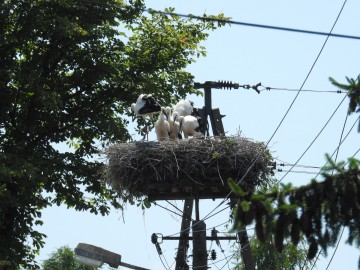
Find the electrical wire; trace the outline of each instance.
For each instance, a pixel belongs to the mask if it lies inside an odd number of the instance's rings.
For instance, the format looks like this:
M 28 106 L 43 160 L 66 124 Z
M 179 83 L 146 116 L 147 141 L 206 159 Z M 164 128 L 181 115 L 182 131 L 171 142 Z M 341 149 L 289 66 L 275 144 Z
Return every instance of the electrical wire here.
M 229 206 L 226 207 L 211 215 L 209 215 L 205 218 L 201 219 L 204 221 L 214 216 L 227 209 L 231 207 Z
M 328 33 L 324 32 L 307 30 L 291 28 L 286 27 L 282 27 L 267 25 L 251 23 L 248 23 L 231 20 L 227 20 L 217 19 L 212 17 L 202 16 L 197 16 L 190 14 L 187 15 L 178 13 L 168 12 L 156 10 L 150 8 L 148 9 L 144 9 L 145 12 L 151 13 L 155 13 L 180 17 L 193 19 L 211 21 L 225 23 L 244 26 L 260 28 L 275 30 L 277 30 L 307 34 L 326 36 L 330 37 L 345 38 L 351 39 L 360 40 L 360 37 L 358 36 L 347 35 L 341 34 Z
M 320 169 L 323 167 L 317 166 L 304 165 L 298 164 L 292 164 L 281 160 L 277 158 L 274 158 L 277 160 L 282 163 L 276 163 L 276 166 L 286 167 L 289 166 L 293 166 L 303 168 L 316 169 Z
M 303 88 L 314 68 L 327 43 L 328 40 L 342 12 L 347 1 L 348 0 L 345 0 L 332 27 L 325 40 L 318 54 L 313 63 L 302 84 L 295 97 L 284 115 L 279 124 L 276 128 L 274 132 L 266 144 L 266 148 L 268 146 L 270 142 L 273 138 L 282 124 L 289 112 L 293 106 Z M 301 156 L 294 165 L 298 163 L 303 156 L 308 150 L 312 145 L 323 130 L 326 126 L 334 114 L 333 114 L 324 127 L 316 137 L 310 145 Z M 222 202 L 217 206 L 208 214 L 203 219 L 203 220 L 213 212 L 224 203 L 224 202 L 228 197 L 231 192 L 230 192 Z M 239 182 L 246 176 L 249 171 L 253 166 L 258 158 L 258 156 L 257 156 L 255 161 L 252 163 L 250 167 L 242 178 Z M 289 173 L 287 172 L 276 184 L 277 184 L 284 179 L 284 177 Z M 338 107 L 334 113 L 335 113 L 345 99 L 346 95 Z
M 316 175 L 317 173 L 318 172 L 303 171 L 286 170 L 285 170 L 279 169 L 276 171 L 281 173 L 283 172 L 288 174 L 289 173 L 295 173 L 308 174 L 312 174 Z M 278 183 L 281 181 L 277 182 Z
M 180 212 L 182 213 L 182 218 L 185 214 L 185 213 L 175 205 L 170 202 L 169 200 L 165 200 L 165 201 L 176 209 Z M 186 215 L 186 217 L 192 220 L 193 221 L 195 220 L 190 216 Z
M 164 255 L 158 254 L 161 262 L 164 267 L 166 270 L 170 270 L 170 267 L 166 260 Z M 163 261 L 162 256 L 164 259 L 164 261 Z M 164 262 L 165 261 L 165 264 Z
M 182 235 L 180 234 L 184 232 L 190 231 L 192 226 L 191 226 L 187 228 L 183 230 L 182 230 L 179 232 L 165 236 L 166 237 L 170 237 L 178 235 Z M 210 228 L 205 229 L 204 231 L 213 230 L 211 229 L 216 228 L 223 225 L 228 223 L 230 221 L 225 221 L 227 222 L 224 222 L 218 225 L 214 226 L 213 226 Z
M 341 90 L 321 90 L 307 89 L 303 89 L 300 91 L 305 92 L 322 93 L 330 93 L 343 94 L 347 94 L 347 91 Z M 262 91 L 261 92 L 266 90 L 271 91 L 269 90 L 284 91 L 291 91 L 295 92 L 299 91 L 299 89 L 282 88 L 266 87 L 264 87 L 266 88 L 258 91 Z
M 335 253 L 336 253 L 339 246 L 340 241 L 343 235 L 345 228 L 345 226 L 343 226 L 340 236 L 336 245 L 335 249 L 329 262 L 326 268 L 326 270 L 328 269 L 335 255 Z
M 279 184 L 288 174 L 294 167 L 302 158 L 307 152 L 311 147 L 329 123 L 344 101 L 347 96 L 344 96 L 344 97 L 340 103 L 330 117 L 322 128 L 310 144 L 301 155 L 294 164 L 288 171 L 276 184 Z
M 158 206 L 172 213 L 181 217 L 184 217 L 182 215 L 176 212 L 165 207 L 154 201 L 155 206 Z
M 354 122 L 354 123 L 347 133 L 343 140 L 341 142 L 339 146 L 338 145 L 336 149 L 335 149 L 330 157 L 332 158 L 335 154 L 337 150 L 347 138 L 355 126 L 355 125 L 359 120 L 360 122 L 360 115 Z M 316 177 L 314 178 L 316 178 L 320 175 L 321 171 L 320 169 Z M 328 163 L 329 162 L 326 162 L 323 167 L 324 168 Z
M 335 163 L 337 162 L 338 154 L 340 150 L 340 147 L 342 143 L 343 139 L 342 140 L 344 133 L 345 129 L 349 114 L 347 112 L 346 115 L 342 130 L 338 145 L 337 149 L 334 151 L 336 152 L 335 159 Z M 341 234 L 338 241 L 335 249 L 329 262 L 326 269 L 330 266 L 331 262 L 334 257 L 337 250 L 339 244 L 341 240 L 345 227 L 346 226 L 343 226 Z M 314 263 L 312 268 L 315 266 L 320 254 L 322 250 L 320 250 L 318 255 Z M 334 171 L 334 169 L 332 172 L 333 175 Z

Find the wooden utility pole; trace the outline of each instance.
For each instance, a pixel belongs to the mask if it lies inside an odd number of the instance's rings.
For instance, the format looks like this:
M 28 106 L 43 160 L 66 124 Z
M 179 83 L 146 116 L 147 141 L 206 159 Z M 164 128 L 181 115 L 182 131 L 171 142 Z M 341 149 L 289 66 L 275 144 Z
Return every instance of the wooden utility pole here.
M 195 199 L 195 203 L 196 219 L 193 223 L 192 227 L 193 237 L 193 269 L 196 270 L 207 270 L 207 260 L 206 237 L 206 225 L 204 221 L 200 220 L 199 213 L 199 199 Z
M 189 246 L 189 241 L 188 239 L 190 230 L 193 205 L 193 200 L 191 199 L 186 199 L 184 203 L 183 216 L 182 218 L 181 229 L 180 237 L 176 259 L 176 263 L 175 270 L 185 270 L 189 269 L 189 268 L 186 261 L 188 246 Z
M 205 93 L 204 97 L 205 101 L 205 105 L 204 109 L 205 113 L 205 122 L 207 122 L 207 118 L 209 115 L 210 119 L 213 133 L 214 136 L 224 136 L 225 134 L 221 118 L 223 117 L 220 113 L 218 109 L 214 110 L 213 111 L 212 106 L 211 89 L 214 88 L 218 89 L 225 88 L 229 89 L 233 88 L 237 89 L 242 86 L 236 83 L 226 82 L 219 82 L 207 81 L 204 83 L 195 83 L 194 87 L 197 89 L 203 88 Z M 246 270 L 255 270 L 255 266 L 251 251 L 250 245 L 246 229 L 245 227 L 244 229 L 239 235 L 242 254 Z M 250 87 L 247 88 L 252 88 L 258 92 L 257 88 L 262 84 L 258 84 L 258 85 Z M 205 252 L 206 250 L 206 243 L 205 245 Z
M 251 249 L 249 243 L 249 239 L 248 237 L 246 228 L 238 233 L 238 235 L 241 247 L 241 252 L 243 259 L 245 267 L 245 270 L 255 270 L 255 264 L 252 256 Z

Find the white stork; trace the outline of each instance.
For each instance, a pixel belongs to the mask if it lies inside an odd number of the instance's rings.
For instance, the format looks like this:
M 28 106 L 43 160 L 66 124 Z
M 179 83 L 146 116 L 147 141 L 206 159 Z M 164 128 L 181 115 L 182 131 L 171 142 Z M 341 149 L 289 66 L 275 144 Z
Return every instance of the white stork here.
M 190 136 L 200 136 L 200 134 L 202 135 L 199 131 L 199 123 L 197 118 L 193 116 L 189 115 L 185 115 L 187 116 L 179 116 L 178 120 L 179 124 L 179 131 L 184 133 L 184 137 L 187 139 Z
M 141 94 L 138 98 L 136 102 L 131 104 L 131 109 L 137 116 L 141 116 L 145 119 L 146 115 L 152 116 L 153 114 L 161 111 L 161 106 L 157 101 L 152 95 L 149 95 Z
M 166 112 L 165 108 L 161 108 L 161 112 L 160 112 L 158 120 L 155 123 L 155 130 L 157 138 L 158 141 L 162 141 L 170 137 L 170 125 L 168 121 L 167 122 Z
M 171 118 L 170 115 L 170 111 L 171 111 L 169 107 L 168 106 L 165 110 L 168 121 L 170 125 L 170 138 L 175 140 L 178 139 L 182 139 L 182 136 L 180 132 L 180 126 L 177 118 L 178 116 L 178 112 L 175 111 L 172 116 Z
M 192 102 L 188 100 L 180 100 L 175 106 L 174 108 L 174 112 L 178 112 L 178 116 L 184 116 L 191 115 L 193 111 L 193 102 Z

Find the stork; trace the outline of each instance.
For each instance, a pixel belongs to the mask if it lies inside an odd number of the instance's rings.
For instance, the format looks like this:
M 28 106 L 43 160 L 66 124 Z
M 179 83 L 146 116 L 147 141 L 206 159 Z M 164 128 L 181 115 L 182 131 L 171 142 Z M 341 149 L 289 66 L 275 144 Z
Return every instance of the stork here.
M 162 141 L 170 137 L 170 125 L 168 121 L 166 116 L 166 112 L 165 108 L 162 107 L 159 116 L 158 120 L 155 123 L 155 130 L 157 138 L 158 141 Z
M 174 111 L 178 112 L 178 116 L 184 116 L 191 115 L 193 111 L 193 102 L 192 102 L 188 100 L 181 100 L 175 105 L 174 110 Z
M 179 131 L 184 133 L 184 136 L 186 139 L 190 136 L 198 136 L 202 133 L 199 132 L 199 123 L 197 118 L 193 116 L 189 115 L 185 115 L 187 116 L 179 116 L 179 120 L 178 118 L 179 124 Z
M 137 116 L 141 116 L 145 119 L 146 115 L 152 116 L 153 114 L 161 111 L 161 106 L 157 101 L 152 95 L 149 95 L 141 94 L 138 98 L 136 102 L 131 104 L 131 109 Z
M 170 126 L 170 138 L 175 140 L 178 139 L 182 139 L 182 136 L 180 132 L 180 126 L 177 118 L 178 116 L 178 112 L 175 111 L 172 116 L 171 118 L 170 116 L 170 108 L 169 107 L 166 108 L 169 108 L 167 111 L 166 109 L 167 115 L 167 116 Z

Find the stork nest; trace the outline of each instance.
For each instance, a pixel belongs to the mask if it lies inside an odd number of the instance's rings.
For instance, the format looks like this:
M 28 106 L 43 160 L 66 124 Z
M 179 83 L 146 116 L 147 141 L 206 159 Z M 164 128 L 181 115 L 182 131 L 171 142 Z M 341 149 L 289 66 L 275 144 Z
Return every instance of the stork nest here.
M 144 196 L 148 196 L 161 190 L 165 187 L 200 187 L 222 187 L 227 193 L 229 189 L 226 182 L 229 177 L 246 187 L 253 187 L 269 181 L 269 177 L 272 173 L 272 157 L 264 144 L 236 136 L 237 137 L 218 137 L 203 139 L 194 138 L 188 141 L 184 140 L 167 140 L 159 142 L 152 142 L 140 141 L 132 143 L 121 143 L 110 146 L 105 152 L 108 162 L 106 169 L 106 180 L 114 189 L 118 191 L 121 197 L 127 201 Z M 149 188 L 154 186 L 163 188 L 158 190 Z M 178 200 L 182 196 L 178 194 Z

